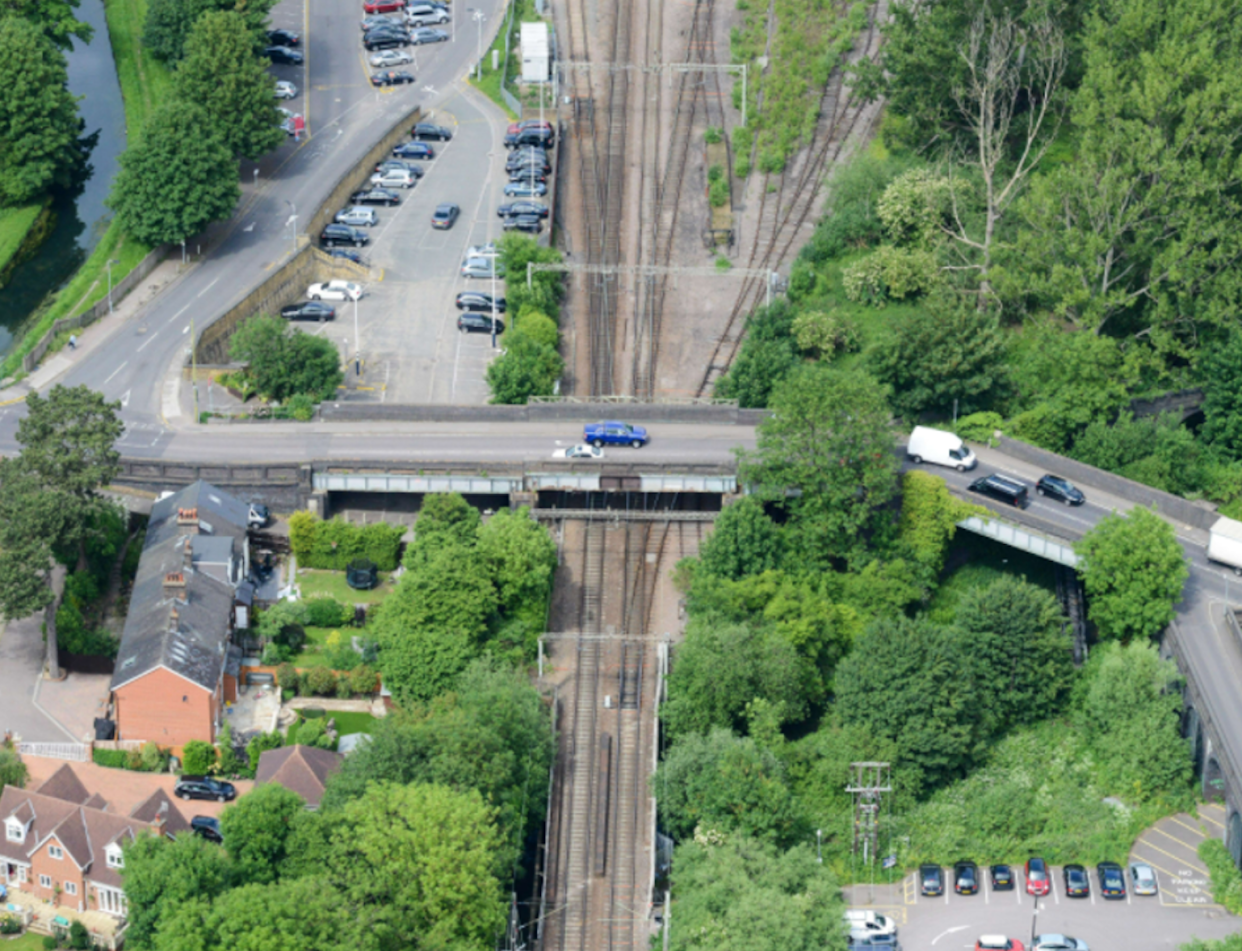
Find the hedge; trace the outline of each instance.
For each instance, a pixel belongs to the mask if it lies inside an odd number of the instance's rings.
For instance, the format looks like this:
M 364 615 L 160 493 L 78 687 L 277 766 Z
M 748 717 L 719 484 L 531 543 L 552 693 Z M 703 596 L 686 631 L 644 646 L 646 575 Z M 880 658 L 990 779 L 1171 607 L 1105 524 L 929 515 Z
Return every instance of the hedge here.
M 1242 874 L 1234 863 L 1224 843 L 1217 839 L 1209 838 L 1201 842 L 1197 850 L 1199 856 L 1208 869 L 1214 901 L 1221 905 L 1232 915 L 1242 914 Z
M 399 566 L 400 541 L 406 530 L 401 526 L 379 523 L 359 527 L 336 518 L 325 522 L 308 512 L 297 512 L 290 520 L 290 545 L 300 567 L 333 570 L 344 570 L 350 562 L 362 558 L 370 559 L 382 571 L 393 571 Z

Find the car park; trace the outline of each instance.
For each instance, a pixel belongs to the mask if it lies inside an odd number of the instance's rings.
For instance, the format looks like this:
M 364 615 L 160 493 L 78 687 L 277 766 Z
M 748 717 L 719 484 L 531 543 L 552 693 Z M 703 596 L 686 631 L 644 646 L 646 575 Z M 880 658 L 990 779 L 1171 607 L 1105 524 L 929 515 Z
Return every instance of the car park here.
M 295 98 L 298 94 L 298 88 L 294 83 L 286 81 L 276 81 L 274 91 L 275 98 L 285 100 Z
M 304 60 L 303 54 L 297 50 L 282 46 L 268 46 L 263 52 L 263 56 L 270 60 L 272 64 L 285 65 L 301 65 Z
M 351 206 L 336 213 L 333 220 L 337 223 L 358 227 L 372 227 L 378 225 L 379 221 L 378 216 L 373 209 L 360 206 Z
M 1015 887 L 1015 877 L 1010 866 L 1003 864 L 991 865 L 989 871 L 992 891 L 1012 891 Z
M 1079 864 L 1069 864 L 1064 866 L 1063 873 L 1065 884 L 1065 890 L 1067 897 L 1078 898 L 1087 898 L 1090 894 L 1090 887 L 1089 878 L 1085 867 Z
M 464 333 L 492 333 L 494 328 L 495 333 L 499 334 L 504 332 L 505 326 L 504 321 L 497 318 L 493 321 L 491 316 L 479 313 L 468 312 L 457 315 L 457 329 Z
M 547 193 L 547 185 L 543 182 L 510 181 L 505 186 L 503 192 L 506 196 L 515 197 L 544 197 Z
M 1037 481 L 1036 490 L 1039 495 L 1074 506 L 1080 505 L 1085 502 L 1085 495 L 1075 486 L 1066 479 L 1050 474 L 1046 474 Z
M 450 230 L 460 214 L 460 207 L 453 203 L 444 203 L 437 206 L 431 220 L 432 227 L 441 230 Z
M 1126 895 L 1124 874 L 1120 865 L 1113 862 L 1102 862 L 1097 864 L 1097 877 L 1101 897 L 1108 900 L 1124 900 Z
M 926 897 L 933 897 L 942 895 L 944 891 L 944 877 L 943 870 L 939 865 L 924 864 L 919 866 L 918 875 L 919 886 L 921 894 Z
M 1150 896 L 1158 894 L 1159 889 L 1157 877 L 1153 869 L 1145 863 L 1134 862 L 1130 864 L 1129 869 L 1132 888 L 1135 895 Z
M 1032 951 L 1090 951 L 1087 943 L 1067 935 L 1054 933 L 1035 936 L 1033 940 Z
M 498 207 L 498 216 L 505 217 L 526 214 L 535 214 L 542 218 L 546 218 L 550 210 L 541 202 L 530 200 L 520 200 L 504 204 Z
M 538 234 L 542 232 L 542 219 L 537 215 L 519 215 L 505 218 L 502 224 L 502 229 L 506 231 L 519 231 L 532 234 Z
M 969 861 L 962 861 L 954 864 L 954 891 L 960 895 L 976 895 L 979 889 L 978 871 L 976 863 Z
M 275 46 L 292 47 L 296 47 L 300 45 L 300 35 L 292 31 L 281 29 L 273 29 L 267 31 L 266 35 L 269 44 Z
M 333 223 L 325 226 L 320 236 L 320 243 L 326 247 L 341 244 L 352 244 L 359 248 L 368 243 L 370 239 L 366 231 L 350 226 Z
M 1029 504 L 1029 493 L 1026 485 L 1018 480 L 999 474 L 992 474 L 976 480 L 969 485 L 969 490 L 1018 508 L 1027 508 Z
M 416 141 L 398 144 L 393 150 L 393 155 L 398 158 L 407 159 L 430 160 L 435 159 L 435 152 L 433 148 L 425 143 Z
M 320 322 L 334 320 L 336 315 L 335 309 L 329 305 L 316 301 L 308 301 L 283 306 L 279 315 L 286 320 L 312 320 Z
M 471 311 L 483 311 L 490 312 L 493 308 L 493 298 L 491 294 L 474 291 L 463 291 L 458 294 L 456 300 L 457 309 Z M 497 297 L 494 301 L 496 311 L 503 314 L 506 310 L 507 302 L 505 297 Z
M 407 84 L 412 84 L 416 81 L 414 75 L 405 71 L 386 71 L 371 75 L 371 83 L 373 87 L 388 87 Z
M 1049 894 L 1051 887 L 1050 873 L 1044 859 L 1037 857 L 1032 857 L 1026 862 L 1024 872 L 1026 892 L 1034 896 L 1043 896 Z
M 604 451 L 597 447 L 584 444 L 576 444 L 564 449 L 560 449 L 553 453 L 553 458 L 600 460 L 604 458 Z
M 367 14 L 386 13 L 400 11 L 406 6 L 406 0 L 364 0 L 364 9 Z
M 377 172 L 371 176 L 371 185 L 388 188 L 411 188 L 415 186 L 418 178 L 408 169 L 390 169 L 383 172 Z
M 975 945 L 975 951 L 1024 951 L 1024 946 L 1020 940 L 1011 938 L 1004 935 L 992 934 L 980 936 Z
M 442 42 L 446 42 L 451 38 L 447 31 L 441 29 L 425 27 L 421 27 L 412 31 L 410 35 L 410 42 L 416 45 L 422 45 Z
M 174 788 L 174 795 L 185 800 L 196 799 L 215 800 L 221 802 L 230 801 L 236 797 L 236 788 L 230 783 L 203 776 L 182 776 Z
M 399 50 L 384 50 L 370 57 L 369 62 L 372 67 L 387 68 L 413 63 L 413 54 Z
M 845 922 L 851 933 L 851 938 L 872 934 L 887 935 L 897 935 L 897 926 L 893 919 L 880 913 L 865 909 L 851 909 L 844 912 Z
M 499 266 L 495 257 L 469 257 L 462 263 L 460 275 L 467 278 L 484 279 L 501 278 L 505 275 L 503 266 Z
M 396 170 L 404 170 L 417 179 L 422 178 L 424 174 L 423 168 L 416 164 L 404 160 L 396 159 L 389 159 L 378 163 L 375 169 L 376 173 L 385 173 Z
M 357 300 L 364 294 L 361 286 L 353 282 L 337 279 L 313 284 L 308 288 L 306 296 L 313 301 L 324 300 Z
M 361 189 L 352 194 L 350 200 L 353 205 L 375 205 L 394 206 L 400 204 L 401 199 L 399 193 L 390 189 L 378 188 Z
M 397 48 L 410 45 L 410 39 L 406 35 L 384 30 L 386 31 L 374 31 L 365 35 L 363 41 L 364 47 L 369 51 Z
M 191 830 L 194 834 L 214 843 L 223 843 L 223 837 L 220 830 L 219 818 L 207 816 L 195 816 L 191 819 L 190 826 Z

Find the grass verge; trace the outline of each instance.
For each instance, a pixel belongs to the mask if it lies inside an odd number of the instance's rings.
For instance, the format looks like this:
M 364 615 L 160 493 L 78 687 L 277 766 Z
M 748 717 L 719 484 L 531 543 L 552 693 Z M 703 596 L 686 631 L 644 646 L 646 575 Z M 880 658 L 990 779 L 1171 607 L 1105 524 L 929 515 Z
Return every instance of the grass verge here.
M 471 78 L 470 82 L 502 108 L 511 120 L 518 120 L 518 116 L 507 103 L 501 93 L 503 77 L 507 76 L 510 80 L 520 73 L 521 65 L 518 40 L 521 22 L 538 22 L 531 0 L 514 0 L 515 9 L 511 20 L 505 21 L 510 33 L 507 69 L 505 59 L 505 38 L 506 30 L 502 28 L 484 56 L 481 79 Z M 498 69 L 491 69 L 492 51 L 499 52 Z
M 297 572 L 297 581 L 303 600 L 308 600 L 315 597 L 330 597 L 348 604 L 373 604 L 382 601 L 393 589 L 389 572 L 379 572 L 379 586 L 369 591 L 362 591 L 351 588 L 347 585 L 345 572 L 324 570 L 299 568 Z
M 9 208 L 0 208 L 0 274 L 3 274 L 9 262 L 21 247 L 27 235 L 33 227 L 44 207 L 41 201 L 32 204 Z

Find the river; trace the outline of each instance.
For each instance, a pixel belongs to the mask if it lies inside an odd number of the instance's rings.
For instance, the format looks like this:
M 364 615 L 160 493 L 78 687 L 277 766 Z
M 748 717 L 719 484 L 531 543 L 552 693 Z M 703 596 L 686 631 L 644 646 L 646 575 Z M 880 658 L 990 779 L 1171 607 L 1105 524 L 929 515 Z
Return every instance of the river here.
M 103 205 L 118 167 L 117 159 L 127 146 L 124 106 L 108 36 L 103 0 L 82 0 L 76 16 L 93 27 L 95 33 L 89 45 L 77 40 L 67 55 L 69 90 L 81 98 L 78 111 L 84 122 L 83 135 L 98 134 L 83 180 L 69 192 L 57 194 L 52 202 L 58 218 L 54 229 L 35 255 L 15 270 L 8 284 L 0 292 L 0 355 L 9 351 L 22 323 L 47 295 L 65 284 L 86 259 L 106 229 L 112 213 Z

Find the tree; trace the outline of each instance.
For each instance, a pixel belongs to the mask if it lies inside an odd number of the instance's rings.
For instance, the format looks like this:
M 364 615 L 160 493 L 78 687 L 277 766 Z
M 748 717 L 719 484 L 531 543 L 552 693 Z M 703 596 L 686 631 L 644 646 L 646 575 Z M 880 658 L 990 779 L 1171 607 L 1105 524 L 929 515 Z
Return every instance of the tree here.
M 184 745 L 182 753 L 182 764 L 185 773 L 191 775 L 205 775 L 214 771 L 217 760 L 217 750 L 212 744 L 201 740 L 191 740 Z
M 774 305 L 757 308 L 746 318 L 746 339 L 745 344 L 727 373 L 716 382 L 716 396 L 737 399 L 741 407 L 758 408 L 767 407 L 774 388 L 787 376 L 799 362 L 791 335 L 795 316 L 793 309 L 786 301 L 777 301 Z
M 491 402 L 495 404 L 525 404 L 530 397 L 551 395 L 556 381 L 563 371 L 564 363 L 557 350 L 530 337 L 519 334 L 508 342 L 505 351 L 488 365 L 486 376 L 492 394 Z
M 286 136 L 279 125 L 272 95 L 272 80 L 265 68 L 266 62 L 254 56 L 254 36 L 240 13 L 211 11 L 199 16 L 185 42 L 185 54 L 175 74 L 175 91 L 182 100 L 202 105 L 211 124 L 220 130 L 224 143 L 232 153 L 254 160 L 277 147 Z
M 786 782 L 783 763 L 770 751 L 759 746 L 753 738 L 740 738 L 726 729 L 715 728 L 706 736 L 688 734 L 676 740 L 652 779 L 663 827 L 677 839 L 689 839 L 692 835 L 718 833 L 753 836 L 780 845 L 789 845 L 801 836 L 803 824 L 796 803 Z
M 1203 425 L 1200 434 L 1205 441 L 1219 448 L 1234 458 L 1242 457 L 1242 333 L 1235 330 L 1229 334 L 1223 345 L 1205 349 L 1201 355 L 1200 366 L 1204 379 Z
M 6 81 L 0 85 L 0 126 L 3 130 L 3 146 L 0 150 L 0 204 L 22 204 L 43 196 L 54 185 L 70 185 L 72 171 L 81 161 L 79 142 L 81 127 L 76 101 L 67 88 L 67 70 L 64 56 L 32 21 L 19 17 L 0 17 L 0 60 L 5 63 Z
M 150 51 L 155 57 L 170 65 L 174 64 L 182 58 L 185 42 L 199 16 L 213 5 L 211 0 L 149 0 L 142 35 L 143 48 Z
M 1173 528 L 1151 509 L 1136 506 L 1128 516 L 1110 513 L 1085 534 L 1074 549 L 1081 560 L 1079 570 L 1087 593 L 1089 616 L 1103 636 L 1123 639 L 1156 637 L 1172 620 L 1188 574 L 1184 555 Z
M 28 777 L 28 769 L 16 751 L 10 748 L 0 747 L 0 790 L 5 786 L 11 786 L 17 788 L 23 788 Z
M 74 37 L 88 44 L 93 38 L 93 28 L 88 24 L 78 20 L 75 12 L 80 5 L 80 0 L 0 0 L 0 18 L 10 19 L 14 16 L 32 23 L 61 51 L 69 51 Z
M 562 262 L 562 255 L 554 248 L 540 246 L 534 238 L 514 231 L 502 236 L 498 243 L 498 252 L 505 273 L 510 276 L 506 283 L 507 309 L 520 320 L 529 310 L 538 311 L 555 320 L 559 314 L 559 304 L 564 292 L 564 273 L 553 271 L 531 273 L 531 288 L 527 287 L 528 263 L 552 264 Z
M 908 552 L 915 562 L 925 569 L 929 581 L 934 581 L 942 570 L 947 549 L 955 534 L 958 523 L 971 515 L 983 511 L 980 507 L 963 502 L 952 496 L 944 480 L 927 472 L 912 470 L 902 475 L 902 502 L 899 536 L 902 547 Z
M 559 331 L 555 322 L 552 318 L 536 310 L 528 308 L 518 317 L 514 327 L 510 332 L 510 340 L 516 335 L 529 338 L 538 344 L 550 347 L 554 349 L 559 345 Z
M 179 242 L 203 230 L 209 223 L 230 217 L 240 196 L 236 163 L 222 136 L 199 104 L 175 100 L 159 106 L 151 113 L 140 139 L 119 156 L 120 167 L 108 202 L 127 234 L 148 245 Z
M 906 419 L 916 419 L 924 411 L 946 412 L 956 406 L 964 414 L 994 406 L 1004 396 L 1007 380 L 1005 363 L 1007 358 L 1005 337 L 995 316 L 965 306 L 943 296 L 898 324 L 894 333 L 883 339 L 870 355 L 870 365 L 877 379 L 891 388 L 893 408 Z
M 230 339 L 230 354 L 233 359 L 247 362 L 247 374 L 261 393 L 273 399 L 284 401 L 297 394 L 307 394 L 316 399 L 329 399 L 343 380 L 339 353 L 334 345 L 327 339 L 310 335 L 291 327 L 283 319 L 260 315 L 241 324 Z
M 770 400 L 773 413 L 758 425 L 757 451 L 739 454 L 739 479 L 755 488 L 755 494 L 787 510 L 800 553 L 808 566 L 824 564 L 826 558 L 857 550 L 867 530 L 876 526 L 876 513 L 896 494 L 898 465 L 889 428 L 890 415 L 882 388 L 872 379 L 855 371 L 842 371 L 814 365 L 801 368 L 780 384 Z M 791 497 L 788 490 L 799 490 L 799 497 Z
M 406 566 L 410 567 L 437 549 L 446 545 L 455 545 L 471 548 L 477 544 L 481 522 L 480 512 L 457 492 L 428 494 L 424 496 L 415 525 L 415 542 L 407 549 Z
M 551 594 L 553 577 L 558 562 L 557 547 L 548 530 L 535 521 L 527 507 L 523 506 L 516 510 L 502 509 L 490 518 L 478 532 L 478 550 L 490 574 L 497 593 L 497 606 L 502 615 L 523 617 L 525 621 L 542 631 L 548 600 Z
M 227 857 L 221 849 L 198 836 L 184 835 L 172 840 L 160 835 L 142 835 L 123 846 L 124 867 L 121 873 L 128 906 L 129 927 L 126 939 L 140 949 L 154 947 L 157 928 L 165 917 L 173 915 L 180 904 L 196 899 L 210 900 L 230 887 L 231 868 Z
M 669 918 L 676 923 L 669 932 L 672 951 L 820 951 L 843 946 L 841 893 L 827 865 L 817 862 L 814 850 L 803 843 L 783 853 L 767 842 L 740 835 L 689 841 L 678 846 L 674 856 L 674 902 Z
M 220 820 L 224 844 L 242 882 L 263 884 L 275 881 L 286 856 L 286 845 L 295 817 L 305 809 L 306 803 L 298 794 L 275 783 L 268 783 L 258 787 L 223 811 Z
M 699 549 L 703 570 L 719 577 L 734 580 L 777 568 L 781 559 L 783 546 L 780 528 L 765 514 L 762 503 L 750 495 L 724 508 L 716 520 L 711 534 Z

